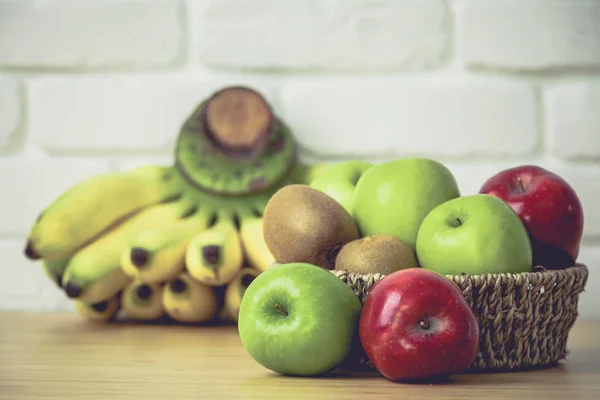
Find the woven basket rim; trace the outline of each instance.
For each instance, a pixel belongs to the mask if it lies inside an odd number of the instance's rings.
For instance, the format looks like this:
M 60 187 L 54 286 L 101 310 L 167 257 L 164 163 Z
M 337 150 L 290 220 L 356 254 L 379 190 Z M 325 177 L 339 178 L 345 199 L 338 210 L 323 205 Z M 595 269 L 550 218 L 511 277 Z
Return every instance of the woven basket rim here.
M 561 275 L 570 275 L 576 273 L 581 273 L 585 276 L 588 276 L 589 271 L 586 263 L 577 262 L 573 266 L 562 269 L 550 270 L 552 269 L 539 269 L 525 272 L 515 273 L 497 273 L 469 274 L 465 273 L 457 275 L 449 274 L 441 274 L 447 277 L 454 279 L 466 279 L 470 278 L 487 279 L 493 278 L 502 280 L 507 279 L 538 279 L 552 275 L 560 276 Z M 380 279 L 388 275 L 380 273 L 365 274 L 348 272 L 347 270 L 329 270 L 336 275 L 346 274 L 350 276 L 366 278 L 371 277 Z

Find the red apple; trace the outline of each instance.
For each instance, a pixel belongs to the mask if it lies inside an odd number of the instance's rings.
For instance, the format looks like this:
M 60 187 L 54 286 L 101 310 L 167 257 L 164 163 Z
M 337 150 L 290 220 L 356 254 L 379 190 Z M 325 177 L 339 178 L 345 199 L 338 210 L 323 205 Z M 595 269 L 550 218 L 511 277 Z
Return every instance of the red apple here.
M 443 378 L 466 369 L 475 359 L 479 341 L 479 326 L 475 315 L 456 284 L 449 279 L 435 272 L 420 268 L 411 268 L 397 271 L 385 277 L 373 286 L 365 301 L 359 323 L 359 335 L 362 346 L 374 367 L 385 377 L 394 381 L 411 381 Z
M 581 203 L 575 191 L 563 178 L 552 172 L 535 165 L 524 165 L 502 171 L 491 177 L 483 184 L 480 193 L 490 194 L 503 200 L 518 214 L 528 231 L 531 242 L 534 266 L 542 266 L 547 269 L 562 269 L 572 266 L 578 258 L 581 239 L 583 234 L 584 218 Z

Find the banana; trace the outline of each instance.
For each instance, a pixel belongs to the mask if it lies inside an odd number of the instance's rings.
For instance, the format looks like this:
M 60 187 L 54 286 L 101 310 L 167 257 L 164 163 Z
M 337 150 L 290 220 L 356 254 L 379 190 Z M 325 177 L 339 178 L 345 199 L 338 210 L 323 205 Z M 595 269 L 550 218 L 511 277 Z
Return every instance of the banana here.
M 88 178 L 67 190 L 42 212 L 31 228 L 24 253 L 29 259 L 36 260 L 42 258 L 46 260 L 56 260 L 68 258 L 78 250 L 115 224 L 132 213 L 147 206 L 161 202 L 178 195 L 181 190 L 181 179 L 172 167 L 156 166 L 144 166 L 127 172 L 109 173 Z
M 45 273 L 52 281 L 56 283 L 59 288 L 62 288 L 62 278 L 67 265 L 69 261 L 68 257 L 67 259 L 63 259 L 54 261 L 48 261 L 44 260 L 42 263 L 42 266 Z
M 215 317 L 218 311 L 218 301 L 216 292 L 214 288 L 194 280 L 187 272 L 183 272 L 177 278 L 166 283 L 163 289 L 162 301 L 166 314 L 175 321 L 187 323 L 198 323 L 208 321 Z
M 130 239 L 122 254 L 121 265 L 126 274 L 145 283 L 158 283 L 173 279 L 185 269 L 185 255 L 187 247 L 192 237 L 206 228 L 210 218 L 211 211 L 199 206 L 191 209 L 188 215 L 184 215 L 182 219 L 167 225 L 141 232 Z
M 233 320 L 229 315 L 226 308 L 224 307 L 222 307 L 218 309 L 218 311 L 217 320 L 220 322 L 228 322 Z
M 240 211 L 240 235 L 245 255 L 248 262 L 255 268 L 261 271 L 267 270 L 275 260 L 274 256 L 268 248 L 264 239 L 263 232 L 262 216 L 245 211 Z
M 125 319 L 139 321 L 153 321 L 158 319 L 165 315 L 165 311 L 162 302 L 162 287 L 158 284 L 147 284 L 140 281 L 134 281 L 127 286 L 123 291 L 121 295 L 121 305 Z
M 105 301 L 92 304 L 79 300 L 74 300 L 76 312 L 87 320 L 94 322 L 110 322 L 115 320 L 120 309 L 120 299 L 118 295 Z
M 183 199 L 162 204 L 155 205 L 138 212 L 112 230 L 73 255 L 67 266 L 63 279 L 63 286 L 68 297 L 78 299 L 88 303 L 94 303 L 106 300 L 122 290 L 132 279 L 124 273 L 120 265 L 122 252 L 131 236 L 148 229 L 167 224 L 175 221 L 187 212 L 193 205 L 189 198 L 184 197 Z
M 228 315 L 227 311 L 225 307 L 225 295 L 226 287 L 224 284 L 223 286 L 213 287 L 217 296 L 217 314 L 215 318 L 217 322 L 231 322 L 232 320 Z
M 227 285 L 225 293 L 225 308 L 227 317 L 233 321 L 237 323 L 239 310 L 242 298 L 249 284 L 262 272 L 254 268 L 245 267 L 238 272 L 231 282 Z
M 232 213 L 228 210 L 223 210 L 219 213 L 215 224 L 198 234 L 192 239 L 187 248 L 185 261 L 187 270 L 192 277 L 202 283 L 212 286 L 221 286 L 229 282 L 242 267 L 244 260 L 243 250 L 240 238 Z

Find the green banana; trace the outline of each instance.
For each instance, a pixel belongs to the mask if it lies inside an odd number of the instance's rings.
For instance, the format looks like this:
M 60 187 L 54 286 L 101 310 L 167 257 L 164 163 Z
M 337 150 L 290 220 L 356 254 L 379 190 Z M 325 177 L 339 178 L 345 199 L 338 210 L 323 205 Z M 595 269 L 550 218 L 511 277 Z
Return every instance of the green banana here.
M 74 254 L 67 266 L 63 279 L 63 284 L 66 294 L 71 298 L 76 298 L 88 303 L 94 303 L 106 300 L 120 291 L 130 282 L 131 278 L 127 276 L 121 267 L 121 255 L 130 237 L 145 230 L 165 225 L 177 220 L 186 214 L 194 206 L 188 197 L 182 199 L 152 206 L 138 212 L 106 234 Z
M 42 258 L 46 260 L 57 260 L 67 258 L 122 219 L 142 208 L 161 202 L 178 195 L 181 191 L 181 178 L 172 167 L 154 166 L 143 166 L 127 172 L 108 173 L 92 177 L 77 184 L 66 191 L 42 212 L 31 228 L 24 253 L 29 259 L 36 260 Z

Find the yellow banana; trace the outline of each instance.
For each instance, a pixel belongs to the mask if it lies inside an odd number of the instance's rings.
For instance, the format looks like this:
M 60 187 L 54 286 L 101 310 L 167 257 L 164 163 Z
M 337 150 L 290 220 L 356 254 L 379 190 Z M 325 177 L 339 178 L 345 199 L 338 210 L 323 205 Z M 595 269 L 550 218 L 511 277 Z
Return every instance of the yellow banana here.
M 209 211 L 205 211 L 202 206 L 190 209 L 189 215 L 184 216 L 179 220 L 165 226 L 156 227 L 139 233 L 130 238 L 122 254 L 121 265 L 127 275 L 146 283 L 158 283 L 173 279 L 185 269 L 185 255 L 187 247 L 192 237 L 206 228 L 210 218 Z
M 196 281 L 187 273 L 183 272 L 177 278 L 166 283 L 163 290 L 162 302 L 167 315 L 175 321 L 187 323 L 199 323 L 208 321 L 214 318 L 218 311 L 218 301 L 216 292 L 214 288 Z
M 249 212 L 242 212 L 240 224 L 240 236 L 246 258 L 251 265 L 261 271 L 267 270 L 275 260 L 274 256 L 268 248 L 264 239 L 263 232 L 262 216 L 257 215 Z
M 31 228 L 24 254 L 31 259 L 57 260 L 67 258 L 122 219 L 141 208 L 164 201 L 181 193 L 181 179 L 172 167 L 154 166 L 144 166 L 125 172 L 103 174 L 84 180 L 67 190 L 42 212 Z
M 136 321 L 153 321 L 158 319 L 165 315 L 165 311 L 162 302 L 162 287 L 158 284 L 147 284 L 140 281 L 134 281 L 123 290 L 121 297 L 121 305 L 125 319 Z
M 215 224 L 195 236 L 191 241 L 186 251 L 186 268 L 190 275 L 195 279 L 207 285 L 214 286 L 221 286 L 229 282 L 238 271 L 242 268 L 244 260 L 242 245 L 233 216 L 230 212 L 222 211 L 219 215 Z
M 124 288 L 132 279 L 125 274 L 120 264 L 122 252 L 131 236 L 148 229 L 170 223 L 176 220 L 186 213 L 193 205 L 189 199 L 185 198 L 180 200 L 151 206 L 135 214 L 109 232 L 76 253 L 69 261 L 63 279 L 63 286 L 67 295 L 72 298 L 77 298 L 88 303 L 94 303 L 105 300 L 113 296 Z
M 115 320 L 120 309 L 120 297 L 117 295 L 107 300 L 102 302 L 92 304 L 79 300 L 74 300 L 76 312 L 85 319 L 94 322 L 110 322 Z
M 232 321 L 232 319 L 229 315 L 226 308 L 223 306 L 222 306 L 218 308 L 217 320 L 220 322 L 227 322 Z
M 251 283 L 261 272 L 253 268 L 245 267 L 237 273 L 231 282 L 227 285 L 225 293 L 225 308 L 227 317 L 233 321 L 237 323 L 239 310 L 242 298 L 247 288 Z
M 217 314 L 215 320 L 219 322 L 229 322 L 232 320 L 228 316 L 227 312 L 225 308 L 225 297 L 226 285 L 222 285 L 224 286 L 212 287 L 215 291 L 217 298 Z
M 43 269 L 46 275 L 62 289 L 62 278 L 67 265 L 70 259 L 62 259 L 60 260 L 53 261 L 49 261 L 43 260 L 42 265 Z

